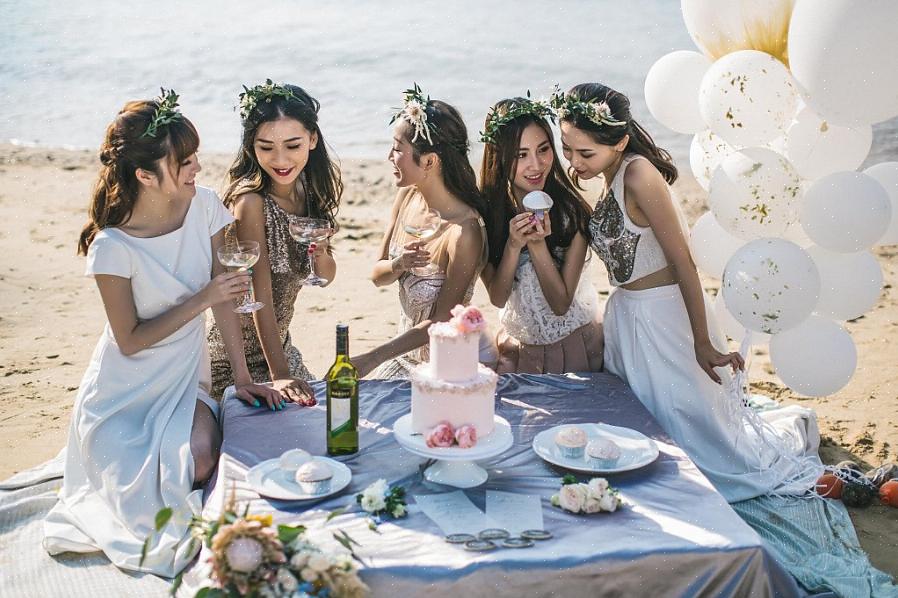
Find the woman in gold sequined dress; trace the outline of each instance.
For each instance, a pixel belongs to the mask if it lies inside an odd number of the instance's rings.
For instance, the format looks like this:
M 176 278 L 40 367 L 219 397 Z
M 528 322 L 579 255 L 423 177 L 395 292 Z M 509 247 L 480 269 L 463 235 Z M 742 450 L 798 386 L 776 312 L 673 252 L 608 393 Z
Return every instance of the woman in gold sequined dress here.
M 235 214 L 236 222 L 231 232 L 237 239 L 258 241 L 262 254 L 253 268 L 253 285 L 256 297 L 265 306 L 251 316 L 243 316 L 242 326 L 247 365 L 255 379 L 271 380 L 284 399 L 273 409 L 282 409 L 288 400 L 307 405 L 315 405 L 314 394 L 306 381 L 314 378 L 303 362 L 302 353 L 293 345 L 289 332 L 296 299 L 313 258 L 317 274 L 331 282 L 336 274 L 336 264 L 326 241 L 317 244 L 309 256 L 309 245 L 293 240 L 289 232 L 289 221 L 298 217 L 312 217 L 327 220 L 333 228 L 343 188 L 339 168 L 330 158 L 318 124 L 319 103 L 298 86 L 268 83 L 245 90 L 240 102 L 243 137 L 240 150 L 229 171 L 224 203 Z M 209 333 L 214 397 L 220 399 L 224 389 L 232 383 L 232 375 L 219 328 L 213 325 Z

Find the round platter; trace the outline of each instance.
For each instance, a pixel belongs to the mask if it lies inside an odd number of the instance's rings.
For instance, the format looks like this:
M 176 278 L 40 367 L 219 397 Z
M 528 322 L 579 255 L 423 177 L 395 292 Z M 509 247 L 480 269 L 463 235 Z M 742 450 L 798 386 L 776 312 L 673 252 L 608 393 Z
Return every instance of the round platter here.
M 350 469 L 344 463 L 322 456 L 314 456 L 313 460 L 326 464 L 331 470 L 333 474 L 330 485 L 321 493 L 313 494 L 305 492 L 294 479 L 294 474 L 279 467 L 279 458 L 270 459 L 259 463 L 246 472 L 246 479 L 250 486 L 262 496 L 282 500 L 317 500 L 339 492 L 348 485 L 352 477 Z
M 547 462 L 572 470 L 590 473 L 618 473 L 641 468 L 655 461 L 659 454 L 659 450 L 655 442 L 636 430 L 602 423 L 592 424 L 562 424 L 540 432 L 534 439 L 532 445 L 534 452 Z M 559 429 L 574 425 L 586 433 L 589 441 L 599 438 L 606 438 L 615 442 L 621 449 L 621 456 L 613 467 L 601 467 L 594 465 L 586 454 L 579 458 L 566 457 L 562 455 L 554 440 Z

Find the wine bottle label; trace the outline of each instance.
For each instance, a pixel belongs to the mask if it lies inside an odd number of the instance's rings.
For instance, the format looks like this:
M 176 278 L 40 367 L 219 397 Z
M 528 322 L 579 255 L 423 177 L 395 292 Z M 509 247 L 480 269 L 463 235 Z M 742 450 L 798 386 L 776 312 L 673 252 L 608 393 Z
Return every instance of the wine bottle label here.
M 332 395 L 330 403 L 331 415 L 330 413 L 331 434 L 341 432 L 343 427 L 347 425 L 350 420 L 351 414 L 351 398 L 338 398 Z

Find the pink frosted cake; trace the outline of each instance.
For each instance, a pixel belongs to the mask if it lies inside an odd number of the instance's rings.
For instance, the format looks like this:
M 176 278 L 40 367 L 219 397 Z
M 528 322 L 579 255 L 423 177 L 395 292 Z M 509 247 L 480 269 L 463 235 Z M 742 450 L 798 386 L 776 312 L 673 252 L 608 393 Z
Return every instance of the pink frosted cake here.
M 412 372 L 411 413 L 413 432 L 427 435 L 440 424 L 447 423 L 454 429 L 472 425 L 476 432 L 476 438 L 482 439 L 493 431 L 495 407 L 494 398 L 498 375 L 478 362 L 480 333 L 486 327 L 481 313 L 474 307 L 456 306 L 452 311 L 453 318 L 448 322 L 435 323 L 429 327 L 430 345 L 430 362 L 422 364 Z

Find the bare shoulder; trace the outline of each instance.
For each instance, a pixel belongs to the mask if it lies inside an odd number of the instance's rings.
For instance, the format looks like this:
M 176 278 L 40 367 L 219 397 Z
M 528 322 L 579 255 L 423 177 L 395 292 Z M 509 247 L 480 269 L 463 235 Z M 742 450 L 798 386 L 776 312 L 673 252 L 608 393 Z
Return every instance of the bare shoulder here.
M 627 166 L 624 176 L 624 183 L 627 188 L 637 190 L 638 188 L 653 187 L 666 184 L 662 175 L 654 165 L 647 159 L 638 158 L 631 161 Z
M 236 217 L 240 220 L 250 217 L 262 218 L 264 210 L 264 202 L 263 198 L 260 194 L 253 192 L 240 195 L 234 201 L 233 211 Z

